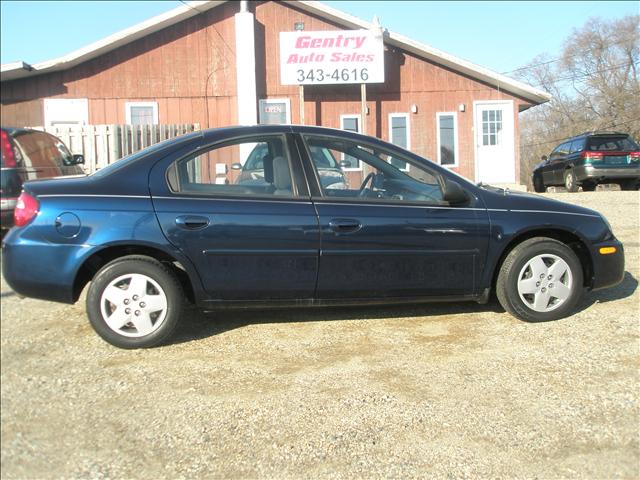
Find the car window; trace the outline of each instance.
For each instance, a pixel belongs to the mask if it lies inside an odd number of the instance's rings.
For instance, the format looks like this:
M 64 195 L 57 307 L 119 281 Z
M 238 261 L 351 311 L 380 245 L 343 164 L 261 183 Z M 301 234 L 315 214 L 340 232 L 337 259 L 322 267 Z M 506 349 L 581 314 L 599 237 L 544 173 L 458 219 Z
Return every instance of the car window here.
M 244 171 L 255 170 L 260 170 L 264 169 L 264 157 L 269 154 L 268 143 L 263 142 L 256 145 L 251 152 L 244 165 L 243 168 Z
M 407 202 L 424 202 L 444 204 L 440 175 L 434 170 L 400 155 L 366 145 L 335 137 L 303 135 L 310 152 L 314 150 L 322 150 L 329 153 L 334 159 L 343 156 L 349 156 L 362 163 L 362 171 L 354 172 L 349 172 L 351 187 L 346 187 L 342 189 L 335 189 L 325 186 L 322 180 L 322 172 L 316 167 L 318 178 L 320 178 L 324 196 L 343 198 Z M 410 173 L 401 170 L 391 163 L 391 159 L 398 159 L 403 163 L 411 163 Z
M 179 160 L 170 167 L 175 170 L 175 177 L 170 171 L 168 177 L 177 179 L 175 183 L 170 181 L 170 188 L 177 193 L 208 195 L 224 195 L 293 197 L 295 192 L 291 173 L 290 158 L 282 135 L 253 137 L 219 144 Z M 256 149 L 265 153 L 255 163 L 256 169 L 239 172 L 228 167 L 238 163 L 246 165 L 252 154 L 257 158 Z
M 573 140 L 570 145 L 570 149 L 569 153 L 574 153 L 582 151 L 584 149 L 585 139 L 586 138 L 581 138 L 579 139 Z
M 598 136 L 596 137 L 590 137 L 588 141 L 588 150 L 593 151 L 629 151 L 638 150 L 640 147 L 628 136 L 607 137 L 603 136 Z
M 21 149 L 24 155 L 24 163 L 29 179 L 38 178 L 45 178 L 63 175 L 61 168 L 61 155 L 52 138 L 56 138 L 42 132 L 32 131 L 26 131 L 20 132 L 14 137 Z

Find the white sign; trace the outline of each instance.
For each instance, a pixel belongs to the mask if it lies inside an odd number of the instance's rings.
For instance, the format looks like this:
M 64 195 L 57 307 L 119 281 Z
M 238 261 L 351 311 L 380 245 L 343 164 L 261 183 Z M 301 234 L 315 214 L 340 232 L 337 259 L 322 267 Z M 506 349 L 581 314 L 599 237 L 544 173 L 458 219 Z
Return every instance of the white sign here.
M 280 32 L 280 67 L 282 84 L 287 85 L 340 84 L 384 83 L 384 53 L 382 33 L 368 30 L 356 30 L 354 31 L 315 31 Z

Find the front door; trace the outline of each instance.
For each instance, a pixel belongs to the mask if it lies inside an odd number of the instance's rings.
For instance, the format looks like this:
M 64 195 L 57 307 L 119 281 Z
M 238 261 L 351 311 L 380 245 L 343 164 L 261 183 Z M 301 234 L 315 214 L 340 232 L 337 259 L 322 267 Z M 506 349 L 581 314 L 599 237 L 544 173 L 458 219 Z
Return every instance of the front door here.
M 305 187 L 298 181 L 294 171 L 297 158 L 290 155 L 286 135 L 258 135 L 207 147 L 175 162 L 168 168 L 160 164 L 155 168 L 163 171 L 151 172 L 155 179 L 165 178 L 170 187 L 170 193 L 164 193 L 162 179 L 151 185 L 154 205 L 159 223 L 167 239 L 186 254 L 196 266 L 204 287 L 212 300 L 243 300 L 311 299 L 315 289 L 319 248 L 317 215 L 307 194 L 299 189 Z M 220 173 L 233 163 L 243 163 L 242 152 L 251 150 L 260 147 L 269 153 L 262 158 L 262 175 L 254 177 L 239 177 L 232 183 Z
M 514 124 L 513 101 L 496 101 L 494 102 L 478 102 L 474 103 L 475 116 L 474 127 L 475 133 L 477 180 L 486 183 L 515 183 L 515 161 Z
M 383 151 L 367 145 L 333 137 L 304 135 L 308 150 L 326 149 L 336 158 L 348 155 L 362 163 L 366 176 L 349 188 L 335 189 L 322 185 L 319 197 L 312 197 L 319 216 L 321 232 L 321 246 L 316 297 L 320 299 L 341 299 L 462 295 L 477 293 L 477 280 L 484 266 L 488 241 L 488 222 L 486 210 L 476 207 L 471 197 L 465 206 L 453 207 L 443 200 L 441 176 L 436 170 L 400 154 Z M 410 161 L 412 165 L 407 173 L 394 165 L 406 166 Z M 315 177 L 321 180 L 321 174 L 316 167 Z

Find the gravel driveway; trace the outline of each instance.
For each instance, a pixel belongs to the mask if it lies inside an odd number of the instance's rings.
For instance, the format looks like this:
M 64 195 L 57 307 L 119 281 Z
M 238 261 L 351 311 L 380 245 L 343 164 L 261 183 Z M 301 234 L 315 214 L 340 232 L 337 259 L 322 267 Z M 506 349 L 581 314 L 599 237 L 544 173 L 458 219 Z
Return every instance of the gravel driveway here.
M 316 478 L 445 477 L 636 478 L 640 475 L 639 406 L 640 217 L 638 192 L 611 192 L 546 194 L 604 212 L 626 249 L 627 269 L 624 282 L 616 288 L 586 295 L 578 313 L 564 320 L 537 324 L 522 323 L 502 311 L 495 301 L 484 307 L 473 303 L 380 308 L 231 312 L 210 316 L 189 312 L 174 344 L 145 351 L 119 351 L 100 340 L 89 327 L 82 302 L 72 306 L 18 298 L 2 280 L 1 359 L 1 478 L 190 478 L 205 477 Z

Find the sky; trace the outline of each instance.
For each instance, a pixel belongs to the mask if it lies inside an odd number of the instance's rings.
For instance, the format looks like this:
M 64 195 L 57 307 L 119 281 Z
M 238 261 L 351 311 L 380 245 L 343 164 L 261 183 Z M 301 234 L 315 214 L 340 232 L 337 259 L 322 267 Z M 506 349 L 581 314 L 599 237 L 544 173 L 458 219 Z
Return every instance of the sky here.
M 640 1 L 631 1 L 564 2 L 494 1 L 451 2 L 431 1 L 325 1 L 328 5 L 368 21 L 376 14 L 385 28 L 497 72 L 508 74 L 531 61 L 537 55 L 545 53 L 554 58 L 561 53 L 562 44 L 574 29 L 582 27 L 591 16 L 609 20 L 640 13 Z M 59 57 L 130 26 L 182 5 L 179 1 L 28 1 L 0 0 L 0 64 L 21 60 L 31 64 Z

